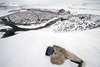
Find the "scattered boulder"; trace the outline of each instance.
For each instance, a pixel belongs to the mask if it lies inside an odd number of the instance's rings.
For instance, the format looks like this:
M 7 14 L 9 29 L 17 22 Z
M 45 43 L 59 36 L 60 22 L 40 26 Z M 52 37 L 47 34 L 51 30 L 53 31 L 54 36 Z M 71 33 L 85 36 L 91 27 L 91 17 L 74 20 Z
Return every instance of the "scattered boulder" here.
M 71 13 L 68 9 L 67 14 L 71 14 Z
M 86 17 L 82 16 L 78 18 L 81 19 L 81 20 L 85 18 Z
M 5 30 L 5 34 L 1 37 L 3 38 L 15 35 L 15 32 L 11 29 L 7 29 L 9 30 Z
M 58 12 L 58 14 L 62 15 L 71 14 L 71 12 L 69 10 L 67 11 L 63 9 L 60 9 Z
M 61 9 L 57 12 L 64 13 L 66 11 L 63 9 Z
M 61 17 L 61 21 L 68 20 L 66 19 Z

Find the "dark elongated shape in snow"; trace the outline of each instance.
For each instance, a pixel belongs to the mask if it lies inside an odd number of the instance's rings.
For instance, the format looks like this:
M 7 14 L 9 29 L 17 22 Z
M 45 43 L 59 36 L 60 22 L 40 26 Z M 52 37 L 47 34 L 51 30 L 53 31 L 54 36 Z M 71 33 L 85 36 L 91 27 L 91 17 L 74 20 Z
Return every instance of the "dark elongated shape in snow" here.
M 58 20 L 61 20 L 61 18 L 57 18 L 49 22 L 49 23 L 47 23 L 46 25 L 35 28 L 22 28 L 15 25 L 10 19 L 8 15 L 7 18 L 4 17 L 0 19 L 5 23 L 1 23 L 11 27 L 13 28 L 11 30 L 6 30 L 6 29 L 0 30 L 0 32 L 5 32 L 5 34 L 6 36 L 3 36 L 3 37 L 9 37 L 9 36 L 13 36 L 8 34 L 8 32 L 10 33 L 11 32 L 15 33 L 16 31 L 29 31 L 29 30 L 38 30 L 38 29 L 41 29 L 52 25 L 52 24 L 56 23 Z M 8 20 L 7 20 L 8 19 Z M 9 31 L 10 31 L 10 32 Z

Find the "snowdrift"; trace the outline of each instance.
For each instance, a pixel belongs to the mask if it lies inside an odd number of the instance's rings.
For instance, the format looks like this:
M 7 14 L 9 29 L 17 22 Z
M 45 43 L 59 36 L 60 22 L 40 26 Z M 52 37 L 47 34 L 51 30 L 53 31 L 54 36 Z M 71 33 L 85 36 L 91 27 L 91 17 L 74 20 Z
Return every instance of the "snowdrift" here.
M 77 64 L 74 63 L 68 60 L 66 60 L 64 64 L 60 65 L 54 65 L 50 63 L 50 57 L 46 56 L 45 57 L 46 48 L 49 46 L 51 46 L 55 44 L 64 48 L 69 51 L 73 53 L 84 60 L 86 64 L 86 67 L 100 67 L 100 48 L 99 50 L 100 46 L 100 28 L 96 28 L 98 29 L 86 30 L 88 31 L 82 31 L 63 33 L 44 32 L 38 31 L 30 31 L 18 34 L 19 35 L 12 36 L 4 39 L 0 39 L 0 67 L 77 67 Z

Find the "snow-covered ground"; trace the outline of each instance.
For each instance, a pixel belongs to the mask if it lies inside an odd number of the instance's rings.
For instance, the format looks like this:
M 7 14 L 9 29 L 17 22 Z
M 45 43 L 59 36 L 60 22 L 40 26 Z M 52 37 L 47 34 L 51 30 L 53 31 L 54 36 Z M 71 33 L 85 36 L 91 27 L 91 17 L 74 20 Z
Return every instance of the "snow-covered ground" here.
M 55 0 L 35 0 L 30 2 L 32 3 L 28 4 L 30 1 L 31 0 L 27 1 L 27 4 L 31 6 L 26 6 L 28 7 L 32 8 L 30 7 L 41 8 L 45 8 L 54 9 L 52 8 L 57 9 L 62 9 L 62 8 L 66 10 L 70 10 L 74 13 L 75 13 L 82 14 L 80 13 L 89 14 L 94 14 L 98 15 L 99 14 L 100 16 L 100 0 L 76 0 L 78 1 L 74 0 L 59 0 L 61 1 L 57 0 L 53 1 Z
M 21 9 L 19 5 L 17 5 L 10 3 L 1 3 L 0 1 L 0 17 L 3 16 L 14 13 L 15 12 L 21 11 L 19 10 Z
M 83 59 L 85 61 L 86 65 L 86 67 L 100 67 L 100 48 L 99 50 L 100 46 L 100 28 L 96 29 L 94 29 L 86 31 L 78 32 L 59 33 L 52 33 L 36 31 L 30 31 L 22 33 L 19 34 L 14 36 L 3 39 L 0 40 L 0 67 L 35 67 L 33 66 L 38 67 L 77 67 L 77 64 L 74 63 L 69 61 L 70 60 L 66 60 L 64 64 L 60 65 L 54 65 L 50 63 L 50 57 L 46 56 L 45 57 L 46 48 L 49 46 L 51 46 L 55 44 L 58 45 L 75 54 L 79 57 Z
M 55 0 L 33 0 L 35 1 L 27 0 L 29 1 L 25 0 L 19 1 L 13 0 L 5 1 L 7 0 L 2 0 L 1 3 L 3 2 L 7 2 L 8 3 L 7 6 L 9 4 L 11 6 L 16 6 L 20 5 L 19 6 L 23 7 L 24 8 L 35 8 L 33 7 L 37 8 L 41 8 L 56 9 L 62 9 L 62 8 L 66 10 L 71 10 L 71 12 L 75 14 L 75 13 L 82 14 L 80 13 L 89 14 L 93 14 L 100 15 L 100 0 L 76 0 L 78 1 L 74 0 L 69 0 L 71 1 L 67 0 L 60 0 L 62 1 L 57 0 L 53 1 Z M 18 5 L 15 5 L 15 4 L 19 4 Z M 13 4 L 11 3 L 16 3 L 14 4 Z
M 85 67 L 100 67 L 100 28 L 94 28 L 83 31 L 66 32 L 62 31 L 60 32 L 62 33 L 56 33 L 53 31 L 59 32 L 58 30 L 65 26 L 62 25 L 65 24 L 69 24 L 64 27 L 70 27 L 74 20 L 74 24 L 77 28 L 78 24 L 79 24 L 83 23 L 82 27 L 86 27 L 86 25 L 84 25 L 84 22 L 91 25 L 92 22 L 93 26 L 95 23 L 97 26 L 97 22 L 95 21 L 98 21 L 98 25 L 100 25 L 100 1 L 98 0 L 76 0 L 78 1 L 72 0 L 70 1 L 64 0 L 60 2 L 58 2 L 58 0 L 53 1 L 51 0 L 45 0 L 45 2 L 41 0 L 33 0 L 35 1 L 30 3 L 34 3 L 34 4 L 27 6 L 25 6 L 26 9 L 26 7 L 30 8 L 28 7 L 34 8 L 32 7 L 41 8 L 45 9 L 44 8 L 55 11 L 54 9 L 61 9 L 63 8 L 68 11 L 69 10 L 71 11 L 71 15 L 70 13 L 69 16 L 73 15 L 75 17 L 70 17 L 69 20 L 61 21 L 57 21 L 54 25 L 50 25 L 52 26 L 40 30 L 24 32 L 19 32 L 21 33 L 10 37 L 8 37 L 3 39 L 2 37 L 0 40 L 0 67 L 77 67 L 77 64 L 74 63 L 68 60 L 66 60 L 64 64 L 60 65 L 54 65 L 50 63 L 50 57 L 46 56 L 45 57 L 46 48 L 55 44 L 60 46 L 73 53 L 85 61 L 86 65 Z M 0 10 L 0 17 L 10 14 L 15 13 L 12 11 L 17 9 L 16 8 L 14 9 Z M 44 23 L 40 25 L 22 26 L 20 26 L 18 27 L 34 28 L 45 25 L 47 23 Z M 0 25 L 0 29 L 8 28 L 10 27 Z M 81 17 L 76 15 L 80 14 L 82 18 L 84 14 L 85 18 L 83 19 L 79 19 L 79 17 Z M 91 15 L 91 19 L 87 19 L 87 15 Z M 0 33 L 0 37 L 1 37 L 3 33 Z M 51 17 L 51 16 L 47 14 L 47 15 Z M 21 11 L 20 9 L 19 13 Z M 9 4 L 12 5 L 14 4 Z M 50 20 L 47 22 L 48 23 Z M 27 17 L 26 15 L 25 17 Z M 47 16 L 46 18 L 48 18 Z M 37 4 L 38 3 L 40 4 Z M 23 7 L 24 9 L 24 6 Z M 18 9 L 19 11 L 19 8 Z M 9 12 L 10 11 L 12 12 Z M 39 15 L 40 17 L 40 14 Z

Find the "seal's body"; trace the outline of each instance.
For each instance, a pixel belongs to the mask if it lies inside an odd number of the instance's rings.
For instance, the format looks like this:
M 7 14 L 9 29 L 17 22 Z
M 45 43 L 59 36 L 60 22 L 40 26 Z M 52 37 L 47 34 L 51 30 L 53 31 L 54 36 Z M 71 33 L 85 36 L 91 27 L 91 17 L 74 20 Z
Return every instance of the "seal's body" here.
M 50 60 L 52 64 L 56 64 L 59 65 L 63 64 L 66 59 L 72 60 L 71 61 L 76 63 L 79 64 L 78 67 L 82 67 L 82 63 L 85 62 L 74 54 L 70 52 L 59 46 L 55 45 L 53 45 L 54 50 L 53 54 L 50 55 L 51 59 Z

